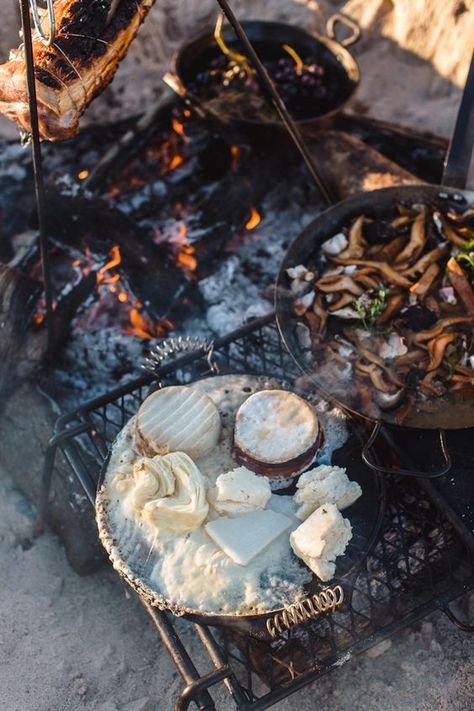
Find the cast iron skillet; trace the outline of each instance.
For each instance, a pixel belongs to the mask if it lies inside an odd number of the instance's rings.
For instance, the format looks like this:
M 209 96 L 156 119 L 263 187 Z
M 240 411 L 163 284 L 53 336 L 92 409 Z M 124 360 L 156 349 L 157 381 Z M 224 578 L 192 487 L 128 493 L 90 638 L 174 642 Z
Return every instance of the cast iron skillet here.
M 346 48 L 356 42 L 360 35 L 360 29 L 354 21 L 340 14 L 334 14 L 328 21 L 326 26 L 327 38 L 318 34 L 313 35 L 298 27 L 282 23 L 261 21 L 245 21 L 241 24 L 258 54 L 264 46 L 274 45 L 279 53 L 283 44 L 288 44 L 301 56 L 311 56 L 330 71 L 337 72 L 340 78 L 340 95 L 338 104 L 331 111 L 294 121 L 299 127 L 312 133 L 327 128 L 353 95 L 360 81 L 360 72 L 357 62 Z M 192 39 L 180 49 L 175 59 L 175 75 L 169 74 L 165 76 L 165 81 L 197 110 L 200 115 L 206 117 L 213 123 L 220 123 L 227 128 L 231 127 L 237 131 L 261 136 L 268 127 L 283 129 L 282 124 L 276 117 L 274 121 L 265 121 L 231 117 L 214 112 L 209 116 L 205 104 L 197 94 L 189 92 L 189 83 L 204 69 L 209 66 L 209 62 L 220 53 L 212 32 L 207 32 Z M 338 22 L 350 28 L 352 35 L 338 42 L 335 38 L 335 27 Z M 226 28 L 223 33 L 224 40 L 232 50 L 239 46 L 232 28 Z M 260 59 L 266 59 L 263 52 Z
M 160 561 L 151 555 L 150 547 L 137 533 L 137 528 L 117 534 L 111 522 L 107 489 L 104 485 L 110 458 L 110 452 L 100 472 L 95 506 L 99 537 L 117 571 L 135 590 L 142 597 L 152 605 L 200 623 L 231 627 L 248 633 L 257 638 L 268 639 L 267 621 L 282 613 L 284 609 L 276 609 L 257 614 L 234 614 L 197 610 L 176 605 L 175 601 L 165 598 L 151 578 L 153 567 Z M 354 582 L 366 558 L 377 542 L 385 511 L 386 489 L 384 480 L 373 472 L 360 458 L 361 433 L 355 423 L 348 422 L 350 436 L 345 444 L 333 454 L 333 464 L 347 468 L 350 478 L 361 484 L 362 496 L 344 513 L 351 522 L 353 535 L 344 555 L 337 558 L 335 579 L 323 584 L 314 574 L 306 590 L 308 597 L 323 590 L 341 584 L 347 599 L 351 597 Z
M 287 251 L 277 279 L 276 300 L 276 313 L 279 330 L 286 346 L 300 368 L 309 376 L 324 396 L 336 401 L 343 409 L 372 422 L 375 426 L 363 452 L 364 461 L 378 471 L 414 475 L 430 478 L 444 474 L 450 469 L 451 462 L 446 445 L 445 430 L 474 427 L 474 399 L 466 398 L 443 399 L 435 410 L 429 413 L 411 411 L 401 426 L 394 424 L 393 414 L 383 411 L 377 421 L 352 407 L 351 402 L 327 392 L 317 373 L 308 363 L 307 353 L 302 348 L 296 336 L 296 320 L 292 304 L 294 297 L 289 294 L 286 269 L 299 264 L 305 264 L 318 253 L 324 241 L 338 232 L 356 216 L 363 214 L 375 217 L 385 217 L 400 201 L 423 202 L 441 208 L 451 201 L 458 206 L 474 204 L 474 193 L 464 189 L 474 142 L 474 62 L 473 58 L 459 111 L 452 143 L 446 163 L 441 185 L 407 185 L 382 189 L 357 195 L 327 209 L 320 215 L 296 238 Z M 444 464 L 439 472 L 418 472 L 377 466 L 370 457 L 370 450 L 384 423 L 397 427 L 438 431 Z

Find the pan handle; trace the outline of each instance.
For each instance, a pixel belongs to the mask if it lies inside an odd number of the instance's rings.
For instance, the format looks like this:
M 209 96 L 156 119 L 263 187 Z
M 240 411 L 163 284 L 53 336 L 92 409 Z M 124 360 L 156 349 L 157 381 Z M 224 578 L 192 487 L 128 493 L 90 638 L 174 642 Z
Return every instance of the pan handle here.
M 361 29 L 358 23 L 348 16 L 341 13 L 335 13 L 326 21 L 326 33 L 328 38 L 337 42 L 342 46 L 347 48 L 357 42 L 361 35 Z M 339 23 L 352 31 L 351 35 L 338 41 L 336 35 L 336 25 Z
M 266 625 L 268 633 L 272 639 L 276 639 L 294 626 L 311 620 L 326 612 L 332 611 L 341 605 L 344 600 L 344 592 L 340 584 L 333 587 L 328 587 L 323 590 L 287 607 L 267 620 Z
M 387 467 L 377 464 L 375 460 L 371 455 L 371 450 L 382 429 L 382 423 L 376 422 L 369 438 L 363 448 L 362 453 L 362 459 L 367 466 L 374 471 L 381 474 L 416 477 L 424 479 L 433 479 L 444 475 L 452 468 L 452 461 L 447 447 L 446 438 L 446 434 L 444 430 L 439 430 L 439 437 L 440 447 L 443 457 L 443 464 L 441 469 L 435 472 L 419 471 L 414 468 L 407 469 L 395 467 Z
M 442 185 L 461 189 L 465 189 L 474 145 L 474 54 L 473 54 L 466 82 L 458 112 L 452 139 L 445 159 L 443 173 L 441 181 Z

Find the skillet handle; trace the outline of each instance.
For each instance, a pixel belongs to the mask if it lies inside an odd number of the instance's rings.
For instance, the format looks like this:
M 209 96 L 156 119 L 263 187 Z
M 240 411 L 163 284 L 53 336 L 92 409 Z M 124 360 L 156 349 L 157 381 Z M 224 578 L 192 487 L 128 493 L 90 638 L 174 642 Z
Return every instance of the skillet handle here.
M 452 139 L 445 159 L 443 173 L 441 181 L 441 185 L 461 189 L 465 189 L 474 145 L 474 54 L 473 54 L 466 82 L 458 112 Z
M 343 47 L 348 47 L 357 42 L 361 35 L 361 29 L 358 23 L 348 16 L 341 13 L 335 13 L 327 20 L 326 27 L 326 33 L 329 39 L 336 41 Z M 336 36 L 336 25 L 339 23 L 352 31 L 351 35 L 339 41 Z
M 276 639 L 291 628 L 295 626 L 313 619 L 326 612 L 332 611 L 341 605 L 344 600 L 344 592 L 340 584 L 331 588 L 329 587 L 321 591 L 287 607 L 267 620 L 266 627 L 269 634 L 272 639 Z
M 382 429 L 382 423 L 377 422 L 374 427 L 370 436 L 363 448 L 362 453 L 362 458 L 364 462 L 369 468 L 378 473 L 391 475 L 415 477 L 425 479 L 433 479 L 444 475 L 451 469 L 452 465 L 451 457 L 447 448 L 446 438 L 446 434 L 444 430 L 439 430 L 439 438 L 440 446 L 443 457 L 443 464 L 441 469 L 435 472 L 419 471 L 414 468 L 405 469 L 394 467 L 387 467 L 377 464 L 375 460 L 371 455 L 371 450 Z

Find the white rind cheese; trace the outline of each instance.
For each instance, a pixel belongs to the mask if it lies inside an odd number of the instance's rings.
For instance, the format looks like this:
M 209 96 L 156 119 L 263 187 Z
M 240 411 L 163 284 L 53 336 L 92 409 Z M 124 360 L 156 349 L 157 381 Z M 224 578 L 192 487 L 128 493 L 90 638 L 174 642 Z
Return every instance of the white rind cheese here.
M 295 554 L 323 581 L 328 581 L 334 576 L 336 557 L 343 554 L 352 536 L 352 530 L 350 522 L 342 516 L 334 504 L 324 504 L 310 515 L 297 529 L 290 534 L 290 544 Z
M 145 400 L 138 411 L 136 425 L 138 443 L 146 455 L 165 454 L 172 452 L 184 452 L 196 461 L 210 454 L 217 444 L 221 429 L 221 423 L 218 411 L 211 399 L 203 393 L 186 386 L 171 386 L 156 391 Z
M 226 555 L 239 565 L 246 566 L 283 533 L 289 529 L 292 523 L 291 519 L 284 515 L 271 510 L 261 510 L 250 512 L 234 518 L 221 517 L 205 524 L 205 530 L 209 536 Z
M 317 415 L 310 404 L 294 393 L 282 390 L 266 390 L 254 394 L 244 402 L 237 413 L 235 431 L 235 444 L 242 452 L 263 463 L 276 464 L 287 462 L 305 453 L 315 445 L 319 431 L 319 425 Z
M 272 493 L 269 481 L 266 477 L 257 475 L 244 467 L 239 467 L 218 476 L 215 485 L 208 492 L 208 499 L 213 509 L 222 515 L 229 516 L 238 515 L 253 510 L 264 509 L 271 497 Z
M 299 519 L 304 520 L 324 503 L 334 504 L 341 511 L 353 504 L 362 494 L 361 488 L 357 482 L 349 481 L 344 468 L 328 465 L 321 465 L 302 474 L 297 483 L 297 491 L 294 497 L 295 502 L 299 507 L 296 515 Z

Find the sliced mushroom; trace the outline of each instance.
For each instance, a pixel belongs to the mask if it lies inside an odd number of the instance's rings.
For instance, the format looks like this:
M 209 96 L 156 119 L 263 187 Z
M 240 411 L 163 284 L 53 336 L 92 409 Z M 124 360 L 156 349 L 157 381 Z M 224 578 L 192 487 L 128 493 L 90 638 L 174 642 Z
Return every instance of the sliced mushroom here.
M 449 280 L 454 289 L 466 308 L 468 314 L 474 316 L 474 292 L 468 280 L 464 271 L 453 256 L 448 262 L 446 269 L 446 273 Z
M 384 277 L 386 281 L 402 288 L 409 288 L 411 285 L 411 281 L 398 272 L 385 262 L 380 262 L 368 260 L 361 260 L 357 259 L 349 260 L 344 260 L 337 256 L 334 261 L 340 264 L 353 264 L 357 266 L 367 267 L 379 273 Z
M 354 296 L 349 293 L 343 293 L 337 301 L 333 303 L 328 307 L 328 311 L 331 312 L 337 311 L 345 307 L 354 302 Z
M 354 282 L 352 278 L 346 275 L 336 276 L 335 281 L 328 282 L 321 278 L 316 284 L 316 287 L 321 291 L 325 293 L 330 293 L 346 291 L 355 296 L 359 296 L 363 293 L 363 289 Z
M 392 393 L 394 389 L 392 384 L 386 383 L 383 376 L 384 376 L 383 370 L 374 364 L 365 365 L 359 362 L 355 367 L 357 372 L 365 376 L 368 376 L 377 390 L 384 393 Z
M 398 255 L 405 247 L 407 245 L 408 239 L 406 235 L 401 235 L 392 240 L 387 244 L 383 245 L 379 250 L 377 254 L 377 259 L 380 261 L 384 261 L 389 263 L 393 263 L 396 259 Z
M 328 317 L 326 309 L 323 306 L 322 300 L 322 296 L 318 295 L 315 300 L 313 304 L 313 312 L 318 318 L 320 322 L 318 333 L 322 333 L 325 331 Z
M 421 278 L 415 284 L 410 287 L 410 292 L 416 294 L 421 300 L 425 297 L 432 287 L 440 271 L 440 267 L 436 263 L 432 263 L 428 268 Z
M 394 361 L 394 367 L 397 369 L 402 367 L 408 365 L 415 363 L 419 364 L 423 362 L 423 360 L 427 358 L 426 352 L 420 349 L 414 349 L 407 352 L 407 353 L 397 357 Z
M 404 263 L 416 260 L 422 251 L 426 241 L 426 231 L 425 226 L 426 208 L 424 208 L 417 216 L 412 224 L 409 241 L 403 250 L 398 255 L 395 260 L 396 264 L 404 264 Z
M 462 316 L 458 317 L 451 317 L 439 320 L 437 324 L 432 329 L 420 331 L 413 336 L 413 343 L 419 344 L 430 340 L 442 334 L 447 328 L 462 324 L 474 323 L 474 317 L 468 316 Z
M 344 259 L 351 258 L 359 258 L 363 256 L 365 247 L 365 243 L 362 236 L 362 230 L 365 218 L 359 215 L 353 223 L 349 231 L 349 242 L 348 246 L 339 256 Z
M 439 212 L 433 212 L 433 221 L 439 232 L 444 238 L 448 240 L 458 248 L 462 250 L 465 246 L 466 240 L 457 234 L 457 232 L 453 229 Z
M 448 345 L 454 341 L 457 335 L 453 333 L 444 333 L 429 342 L 428 347 L 428 351 L 430 358 L 428 365 L 428 372 L 435 370 L 441 365 Z
M 396 316 L 402 308 L 405 302 L 405 294 L 401 293 L 396 293 L 389 297 L 387 305 L 385 309 L 382 313 L 379 319 L 378 323 L 382 325 L 386 324 Z
M 432 250 L 418 259 L 412 267 L 402 271 L 402 274 L 407 277 L 411 277 L 424 273 L 427 268 L 445 254 L 448 250 L 448 245 L 443 245 Z

